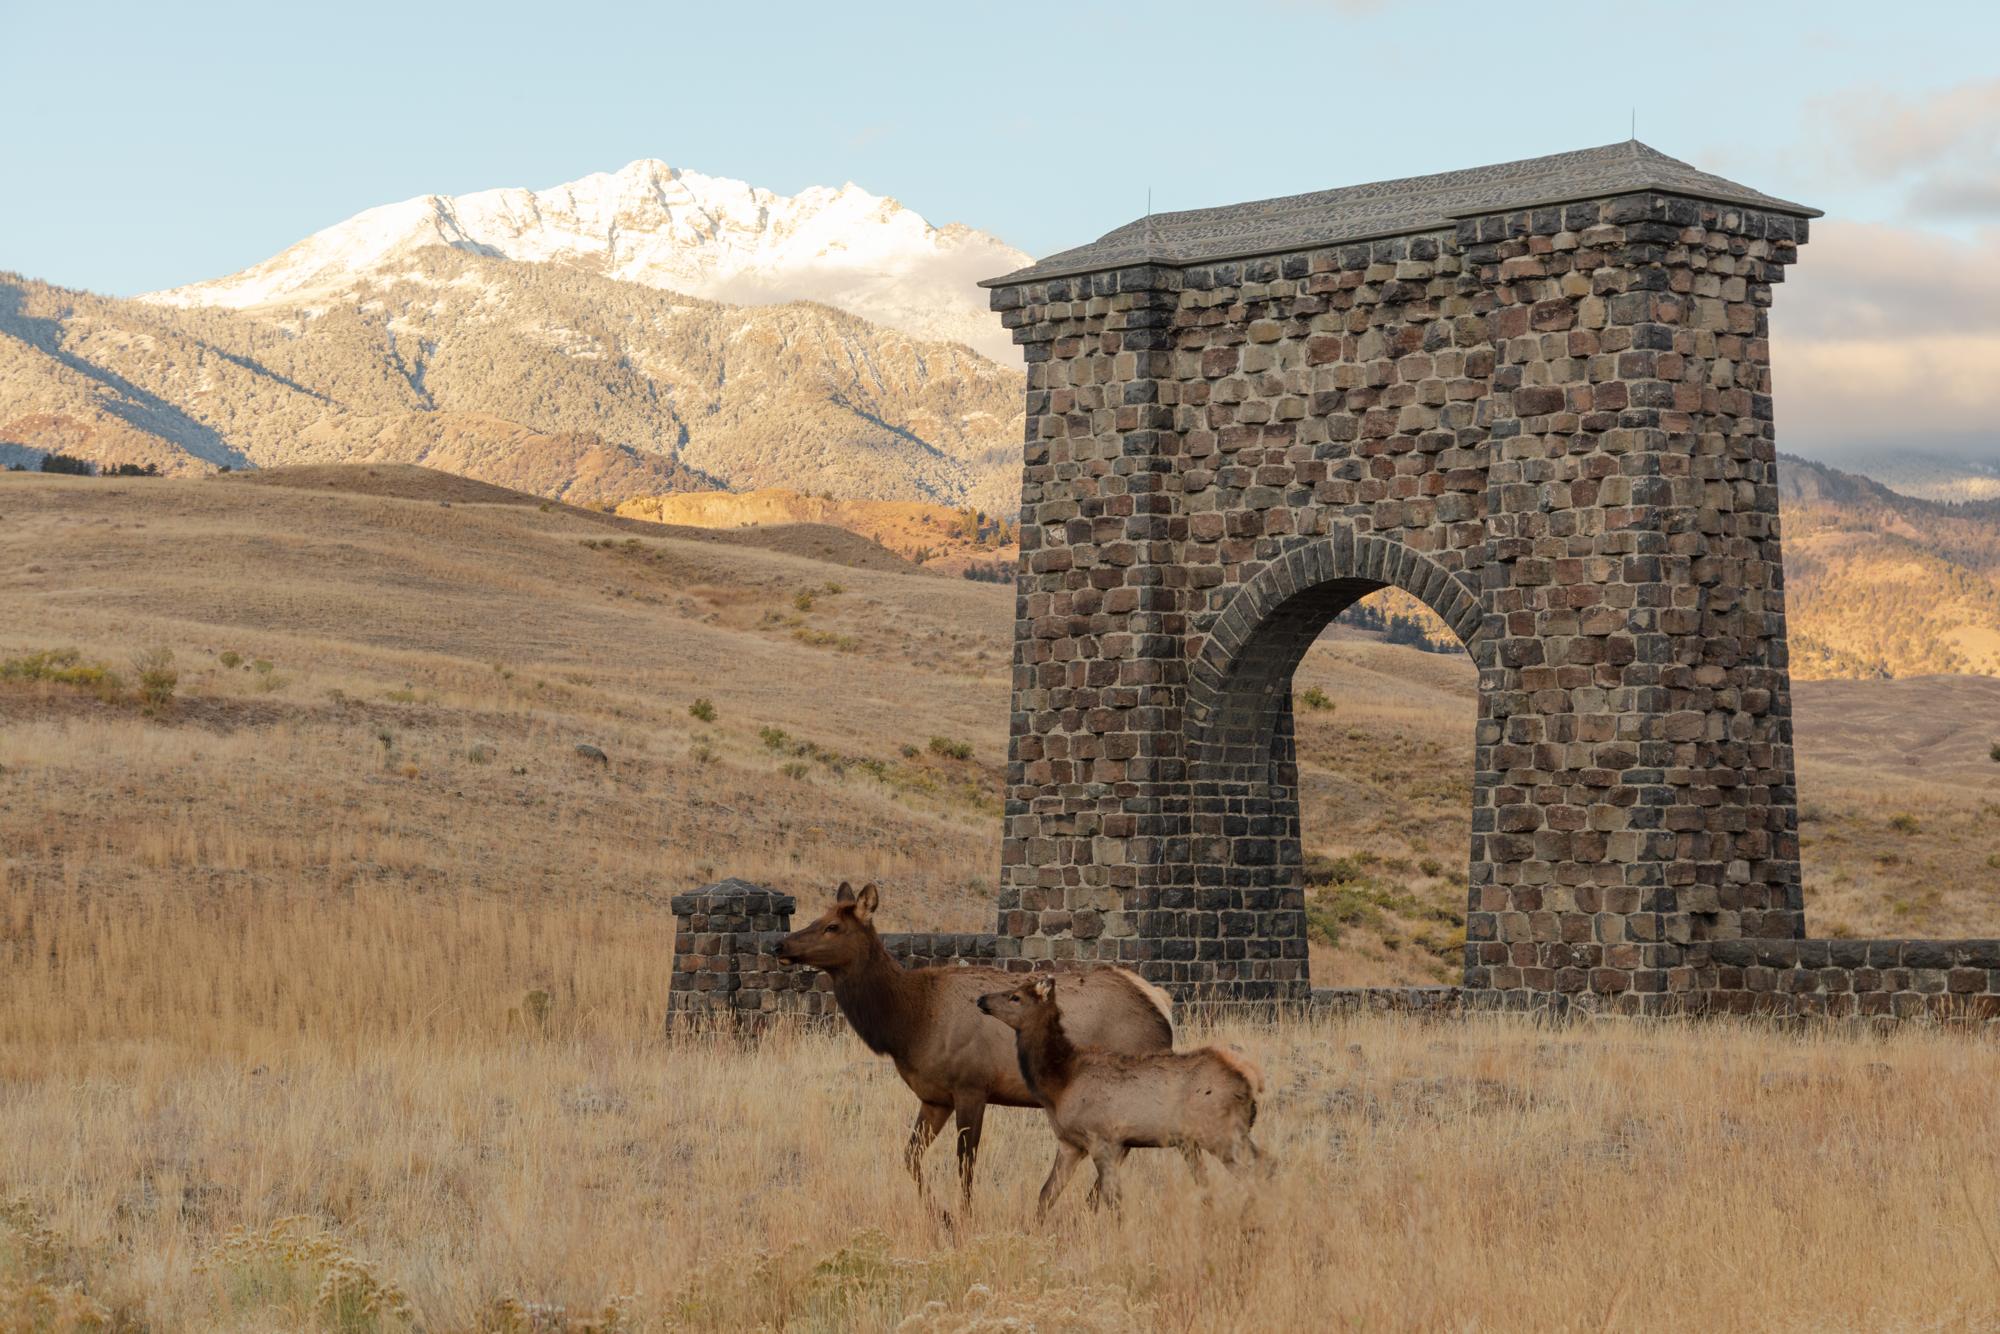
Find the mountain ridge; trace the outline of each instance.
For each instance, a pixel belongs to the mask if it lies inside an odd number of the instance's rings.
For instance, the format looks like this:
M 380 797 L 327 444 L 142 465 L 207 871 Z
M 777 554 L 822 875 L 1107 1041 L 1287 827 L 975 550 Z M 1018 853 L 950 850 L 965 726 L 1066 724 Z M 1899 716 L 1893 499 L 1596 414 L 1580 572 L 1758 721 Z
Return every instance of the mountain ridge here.
M 309 306 L 339 299 L 360 281 L 392 278 L 416 251 L 438 244 L 491 258 L 572 265 L 600 275 L 736 305 L 758 305 L 813 299 L 925 340 L 960 342 L 1003 364 L 1018 365 L 1018 352 L 990 314 L 976 280 L 1026 264 L 1027 255 L 964 223 L 935 227 L 912 209 L 849 182 L 837 188 L 813 186 L 788 197 L 732 178 L 709 176 L 648 158 L 540 190 L 510 187 L 453 195 L 431 194 L 366 209 L 234 274 L 146 294 L 140 300 L 170 305 L 264 309 Z

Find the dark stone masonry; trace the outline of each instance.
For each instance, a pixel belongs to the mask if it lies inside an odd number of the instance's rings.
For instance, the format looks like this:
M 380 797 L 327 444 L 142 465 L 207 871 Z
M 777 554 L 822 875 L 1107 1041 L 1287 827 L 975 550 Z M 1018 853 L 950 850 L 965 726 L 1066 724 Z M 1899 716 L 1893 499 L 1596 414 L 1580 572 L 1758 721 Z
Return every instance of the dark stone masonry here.
M 1993 943 L 1804 940 L 1767 311 L 1817 212 L 1702 172 L 1634 141 L 1527 161 L 1145 219 L 987 284 L 1028 365 L 1008 794 L 996 936 L 900 938 L 911 958 L 990 957 L 1021 968 L 1107 961 L 1133 968 L 1189 1002 L 1403 1009 L 1554 1008 L 1567 1012 L 2000 1017 L 2000 958 Z M 1415 595 L 1459 635 L 1479 672 L 1464 985 L 1456 991 L 1314 993 L 1308 974 L 1291 676 L 1308 645 L 1342 609 L 1385 586 Z M 678 898 L 676 1008 L 817 1008 L 830 999 L 768 958 L 790 900 L 728 883 Z

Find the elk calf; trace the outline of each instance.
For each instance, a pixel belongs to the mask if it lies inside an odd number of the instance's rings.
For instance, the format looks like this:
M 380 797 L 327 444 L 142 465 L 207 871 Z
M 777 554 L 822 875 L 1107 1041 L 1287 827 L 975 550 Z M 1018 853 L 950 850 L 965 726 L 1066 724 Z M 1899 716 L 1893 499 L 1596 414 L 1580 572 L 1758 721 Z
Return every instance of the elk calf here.
M 1251 1136 L 1263 1074 L 1245 1055 L 1217 1046 L 1186 1052 L 1118 1053 L 1076 1046 L 1066 1032 L 1053 978 L 1041 975 L 1013 989 L 980 995 L 977 1006 L 1015 1030 L 1017 1055 L 1024 1080 L 1042 1103 L 1059 1144 L 1058 1157 L 1040 1193 L 1037 1218 L 1043 1218 L 1086 1153 L 1098 1169 L 1092 1200 L 1118 1207 L 1117 1169 L 1130 1148 L 1177 1147 L 1198 1170 L 1201 1149 L 1213 1153 L 1232 1169 L 1262 1158 Z

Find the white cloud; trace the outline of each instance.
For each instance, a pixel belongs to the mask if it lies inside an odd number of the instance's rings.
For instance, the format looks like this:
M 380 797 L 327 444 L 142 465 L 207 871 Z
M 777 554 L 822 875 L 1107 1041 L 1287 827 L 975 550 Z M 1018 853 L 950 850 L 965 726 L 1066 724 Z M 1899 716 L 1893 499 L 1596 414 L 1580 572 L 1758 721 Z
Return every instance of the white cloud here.
M 1906 190 L 1912 217 L 1941 220 L 2000 219 L 2000 78 L 1963 84 L 1917 99 L 1875 88 L 1852 89 L 1815 104 L 1816 120 L 1826 131 L 1818 152 L 1846 172 Z
M 1809 452 L 1816 446 L 1848 443 L 1940 447 L 1978 437 L 2000 451 L 2000 229 L 1963 242 L 1914 228 L 1821 222 L 1775 296 L 1772 316 L 1774 389 L 1780 446 Z

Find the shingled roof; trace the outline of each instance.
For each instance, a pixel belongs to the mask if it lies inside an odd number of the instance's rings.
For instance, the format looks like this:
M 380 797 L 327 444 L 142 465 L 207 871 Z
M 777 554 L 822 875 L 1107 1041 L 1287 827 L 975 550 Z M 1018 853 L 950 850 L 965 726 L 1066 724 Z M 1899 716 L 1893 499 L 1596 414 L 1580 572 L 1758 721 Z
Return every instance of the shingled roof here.
M 1820 217 L 1820 210 L 1771 196 L 1693 167 L 1633 139 L 1599 147 L 1438 174 L 1371 183 L 1235 205 L 1153 215 L 1125 225 L 1088 244 L 1047 257 L 1024 269 L 980 283 L 997 287 L 1153 262 L 1182 266 L 1439 229 L 1459 218 L 1651 190 L 1803 217 Z

